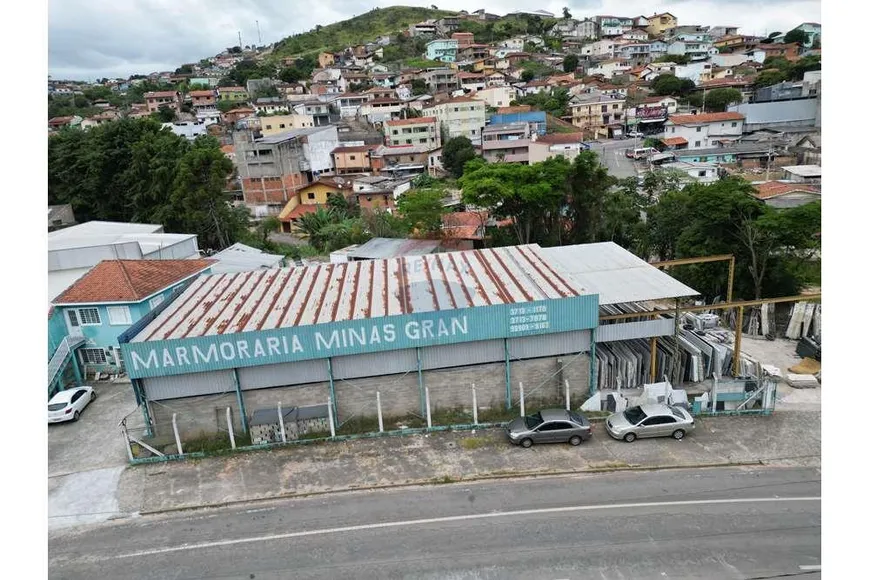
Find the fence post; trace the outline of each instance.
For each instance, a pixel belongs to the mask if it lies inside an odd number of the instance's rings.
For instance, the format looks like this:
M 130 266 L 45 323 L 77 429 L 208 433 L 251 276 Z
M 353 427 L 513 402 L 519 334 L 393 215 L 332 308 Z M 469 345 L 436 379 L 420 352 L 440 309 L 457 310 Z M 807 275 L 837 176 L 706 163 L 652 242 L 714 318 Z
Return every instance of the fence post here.
M 566 410 L 570 410 L 570 399 L 569 384 L 567 379 L 564 380 L 565 390 L 565 406 Z
M 132 463 L 134 460 L 126 427 L 125 420 L 120 423 L 122 434 L 124 438 L 125 447 L 128 457 L 129 461 Z
M 232 449 L 236 449 L 236 445 L 231 417 L 231 410 L 229 406 L 226 409 L 226 417 L 231 445 Z
M 378 391 L 376 392 L 377 404 L 378 422 L 379 428 L 379 432 L 384 432 L 382 410 L 380 392 Z
M 473 382 L 472 387 L 472 393 L 473 415 L 473 421 L 475 425 L 478 424 L 478 409 L 476 391 L 476 386 Z
M 427 427 L 430 428 L 432 427 L 430 400 L 429 390 L 428 387 L 425 387 L 425 403 L 426 411 Z
M 282 402 L 278 402 L 278 415 L 280 430 L 280 432 L 282 443 L 286 443 L 286 434 L 283 416 Z
M 330 428 L 331 437 L 335 438 L 335 428 L 332 403 L 332 398 L 328 396 L 328 417 Z
M 710 411 L 715 414 L 717 409 L 718 387 L 718 377 L 714 372 L 713 377 L 713 385 L 712 389 L 711 404 L 710 402 L 711 407 Z
M 183 455 L 182 443 L 181 442 L 177 426 L 177 413 L 173 413 L 172 418 L 172 423 L 178 454 Z
M 525 416 L 524 396 L 524 390 L 523 383 L 519 381 L 520 397 L 520 414 L 521 416 Z

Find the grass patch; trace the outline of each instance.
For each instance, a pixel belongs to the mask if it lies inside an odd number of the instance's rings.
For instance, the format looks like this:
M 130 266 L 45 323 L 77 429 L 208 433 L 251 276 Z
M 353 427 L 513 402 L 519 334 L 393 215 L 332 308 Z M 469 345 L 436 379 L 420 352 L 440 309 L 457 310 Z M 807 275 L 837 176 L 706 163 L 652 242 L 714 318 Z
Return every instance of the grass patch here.
M 490 441 L 486 438 L 480 437 L 467 437 L 460 440 L 459 444 L 463 449 L 468 450 L 472 450 L 481 448 L 487 445 Z
M 182 441 L 182 446 L 185 454 L 189 453 L 200 452 L 208 454 L 217 454 L 232 450 L 232 445 L 228 433 L 207 434 L 203 433 L 197 437 Z M 235 442 L 237 447 L 242 447 L 251 445 L 252 443 L 249 435 L 244 433 L 234 433 Z

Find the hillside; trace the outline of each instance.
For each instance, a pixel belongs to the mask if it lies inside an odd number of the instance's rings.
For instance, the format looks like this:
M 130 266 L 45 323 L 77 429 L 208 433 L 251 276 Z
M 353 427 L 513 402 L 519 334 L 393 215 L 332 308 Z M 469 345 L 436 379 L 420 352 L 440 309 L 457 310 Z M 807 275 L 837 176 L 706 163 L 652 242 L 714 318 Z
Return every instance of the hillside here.
M 373 41 L 381 35 L 398 33 L 413 23 L 425 20 L 453 15 L 454 12 L 417 7 L 393 6 L 384 8 L 376 8 L 366 13 L 347 20 L 324 26 L 318 26 L 313 30 L 283 39 L 276 44 L 270 56 L 275 59 L 303 55 L 325 51 L 336 51 L 355 45 Z

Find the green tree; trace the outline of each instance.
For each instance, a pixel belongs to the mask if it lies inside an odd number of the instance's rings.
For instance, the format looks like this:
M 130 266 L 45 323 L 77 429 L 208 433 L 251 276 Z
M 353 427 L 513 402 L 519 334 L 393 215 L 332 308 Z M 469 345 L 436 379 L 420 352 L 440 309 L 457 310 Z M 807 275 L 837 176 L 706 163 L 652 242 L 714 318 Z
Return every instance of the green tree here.
M 398 213 L 407 223 L 411 232 L 415 231 L 424 236 L 441 232 L 442 217 L 446 210 L 443 203 L 443 192 L 438 189 L 412 189 L 399 197 L 397 204 Z
M 284 67 L 279 73 L 278 78 L 283 81 L 289 83 L 296 83 L 305 78 L 301 71 L 300 71 L 294 67 Z
M 175 69 L 175 74 L 192 74 L 193 72 L 192 65 L 190 64 L 185 64 Z
M 462 199 L 465 204 L 488 209 L 492 215 L 502 219 L 509 218 L 519 243 L 539 242 L 551 245 L 560 243 L 562 232 L 562 204 L 566 190 L 566 178 L 571 166 L 563 157 L 557 157 L 538 163 L 528 165 L 501 163 L 490 164 L 479 162 L 469 163 L 459 183 L 462 188 Z
M 524 82 L 528 82 L 532 81 L 535 77 L 535 73 L 532 70 L 528 69 L 524 69 L 521 74 L 521 80 Z
M 269 85 L 261 88 L 256 91 L 252 97 L 255 100 L 261 98 L 270 98 L 279 97 L 280 93 L 277 88 L 273 85 Z
M 577 55 L 573 54 L 568 54 L 563 60 L 563 71 L 567 73 L 573 73 L 577 68 L 579 64 L 579 59 Z
M 258 222 L 256 229 L 259 236 L 260 247 L 268 247 L 269 243 L 269 235 L 274 232 L 279 231 L 281 227 L 281 223 L 276 216 L 270 216 Z
M 607 169 L 600 164 L 598 157 L 593 151 L 583 151 L 573 160 L 567 178 L 567 191 L 569 199 L 565 213 L 569 223 L 567 238 L 573 243 L 586 243 L 598 241 L 605 229 L 604 200 L 610 190 L 616 183 L 616 179 L 607 173 Z
M 168 123 L 172 122 L 176 120 L 176 112 L 173 108 L 166 106 L 162 106 L 156 111 L 150 115 L 162 123 Z
M 762 44 L 768 44 L 772 43 L 773 39 L 781 34 L 783 34 L 779 31 L 774 31 L 761 41 Z
M 676 55 L 667 54 L 659 56 L 652 62 L 671 62 L 680 65 L 687 65 L 690 61 L 690 57 L 687 55 Z
M 797 43 L 801 46 L 809 45 L 809 35 L 805 32 L 797 28 L 787 32 L 784 38 L 784 43 L 788 44 L 791 43 Z
M 416 96 L 426 94 L 428 91 L 428 87 L 426 83 L 423 79 L 411 79 L 411 85 L 412 95 Z
M 695 92 L 690 97 L 690 103 L 696 107 L 704 107 L 706 111 L 713 112 L 722 112 L 726 111 L 729 105 L 742 102 L 743 96 L 739 90 L 731 88 L 719 88 L 706 91 L 706 95 L 702 92 Z
M 806 72 L 812 71 L 821 70 L 821 56 L 811 55 L 800 59 L 794 63 L 791 69 L 790 79 L 795 81 L 802 80 Z
M 788 80 L 788 74 L 776 69 L 762 70 L 755 79 L 754 83 L 756 87 L 765 87 L 777 84 Z
M 298 221 L 298 227 L 300 231 L 308 237 L 308 241 L 310 245 L 319 251 L 325 251 L 327 244 L 327 240 L 324 236 L 323 230 L 329 225 L 334 222 L 334 213 L 328 210 L 319 207 L 316 211 L 309 213 L 303 214 Z
M 657 95 L 668 96 L 684 96 L 688 94 L 693 90 L 695 86 L 694 82 L 688 79 L 682 79 L 670 74 L 663 74 L 658 76 L 652 81 L 651 86 Z
M 568 7 L 563 7 L 563 19 L 571 19 L 572 15 Z
M 446 170 L 450 172 L 453 176 L 458 178 L 462 176 L 464 167 L 466 163 L 477 156 L 476 150 L 471 142 L 467 137 L 459 136 L 447 140 L 443 147 L 442 156 L 442 162 Z
M 151 119 L 124 119 L 83 131 L 65 131 L 50 139 L 48 145 L 49 204 L 70 203 L 80 221 L 93 220 L 156 223 L 163 224 L 167 232 L 198 234 L 201 247 L 218 249 L 237 240 L 247 228 L 247 215 L 232 208 L 225 192 L 227 179 L 232 172 L 232 164 L 221 151 L 219 144 L 213 137 L 201 137 L 192 143 L 166 130 L 162 130 L 159 123 Z

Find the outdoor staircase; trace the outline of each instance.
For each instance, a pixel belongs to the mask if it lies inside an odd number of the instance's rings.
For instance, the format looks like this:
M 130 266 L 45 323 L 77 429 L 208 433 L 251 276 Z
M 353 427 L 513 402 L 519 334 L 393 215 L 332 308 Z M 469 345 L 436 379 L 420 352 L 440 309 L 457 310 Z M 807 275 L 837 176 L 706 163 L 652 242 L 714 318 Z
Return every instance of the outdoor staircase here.
M 73 337 L 67 336 L 62 341 L 48 363 L 48 387 L 50 389 L 53 382 L 64 367 L 68 357 L 77 347 L 84 343 L 86 339 L 83 337 Z

